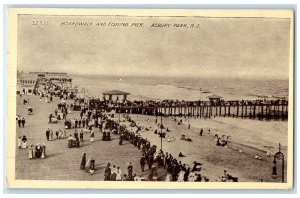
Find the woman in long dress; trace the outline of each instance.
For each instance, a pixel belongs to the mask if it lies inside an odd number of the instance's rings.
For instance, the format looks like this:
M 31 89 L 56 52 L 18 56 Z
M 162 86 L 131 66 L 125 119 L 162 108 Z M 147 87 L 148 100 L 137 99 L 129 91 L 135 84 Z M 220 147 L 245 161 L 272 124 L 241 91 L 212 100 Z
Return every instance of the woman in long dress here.
M 189 182 L 194 182 L 196 178 L 195 175 L 195 173 L 193 172 L 191 172 L 188 179 Z
M 43 160 L 46 156 L 46 148 L 45 143 L 43 143 L 42 148 L 42 153 L 41 157 Z
M 66 130 L 64 130 L 63 133 L 63 138 L 66 138 L 67 136 L 66 134 Z
M 34 154 L 33 151 L 33 145 L 30 145 L 29 150 L 28 148 L 29 159 L 33 159 Z
M 117 181 L 121 181 L 122 177 L 122 172 L 120 168 L 121 167 L 117 167 L 116 178 Z
M 116 165 L 114 165 L 111 171 L 112 172 L 110 180 L 112 181 L 116 181 L 117 171 L 116 167 L 114 166 Z
M 91 175 L 95 172 L 95 161 L 92 155 L 89 160 L 89 171 Z
M 38 143 L 35 148 L 35 154 L 36 158 L 41 158 L 42 153 L 42 149 L 39 143 Z
M 23 137 L 19 136 L 18 141 L 18 147 L 20 150 L 22 143 L 22 138 Z
M 171 175 L 168 173 L 166 176 L 166 177 L 165 181 L 168 182 L 172 181 L 171 180 Z
M 185 171 L 181 170 L 179 174 L 178 179 L 177 181 L 180 182 L 184 182 L 184 177 Z
M 94 132 L 92 130 L 90 136 L 90 141 L 93 142 L 94 140 Z
M 24 135 L 22 139 L 22 148 L 25 149 L 27 148 L 27 137 Z
M 80 170 L 84 170 L 86 165 L 86 153 L 83 153 L 82 156 L 81 165 L 80 166 Z
M 71 134 L 68 139 L 68 148 L 72 148 L 73 144 L 73 138 Z
M 53 131 L 52 128 L 50 132 L 50 136 L 49 140 L 52 141 L 53 139 Z

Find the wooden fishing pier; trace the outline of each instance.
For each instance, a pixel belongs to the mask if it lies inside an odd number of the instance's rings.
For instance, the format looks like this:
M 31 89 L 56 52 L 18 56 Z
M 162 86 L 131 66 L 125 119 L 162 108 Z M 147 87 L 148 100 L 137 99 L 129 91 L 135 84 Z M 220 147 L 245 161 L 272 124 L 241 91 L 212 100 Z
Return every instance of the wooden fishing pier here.
M 226 101 L 218 102 L 204 101 L 182 102 L 167 101 L 158 103 L 154 102 L 145 102 L 133 103 L 129 105 L 117 104 L 111 105 L 109 108 L 113 110 L 117 113 L 142 114 L 144 115 L 163 116 L 193 117 L 204 118 L 208 118 L 220 116 L 223 117 L 244 118 L 257 119 L 263 119 L 288 120 L 288 100 L 279 99 L 277 100 L 257 100 L 249 101 L 251 100 L 243 101 Z M 90 101 L 90 107 L 98 109 L 98 106 L 96 101 Z

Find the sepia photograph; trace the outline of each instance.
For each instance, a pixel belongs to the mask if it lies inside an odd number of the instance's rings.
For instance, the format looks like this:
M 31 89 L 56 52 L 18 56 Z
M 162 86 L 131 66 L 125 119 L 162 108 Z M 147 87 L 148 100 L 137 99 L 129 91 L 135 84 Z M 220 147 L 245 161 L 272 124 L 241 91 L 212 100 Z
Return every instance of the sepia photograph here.
M 61 9 L 15 8 L 9 10 L 8 32 L 7 99 L 8 103 L 7 122 L 7 186 L 13 188 L 79 188 L 166 189 L 170 188 L 187 189 L 258 189 L 290 189 L 293 185 L 293 142 L 294 36 L 294 14 L 292 10 L 192 10 L 110 9 Z

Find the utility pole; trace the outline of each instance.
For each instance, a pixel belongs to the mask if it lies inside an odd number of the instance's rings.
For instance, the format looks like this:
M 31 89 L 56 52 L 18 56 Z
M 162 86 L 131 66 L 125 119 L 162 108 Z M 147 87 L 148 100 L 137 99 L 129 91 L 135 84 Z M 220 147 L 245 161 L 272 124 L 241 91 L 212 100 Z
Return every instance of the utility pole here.
M 282 183 L 284 183 L 284 166 L 285 168 L 284 163 L 284 155 L 281 151 L 281 145 L 279 142 L 279 151 L 274 155 L 274 159 L 273 162 L 276 167 L 277 167 L 276 164 L 277 164 L 277 160 L 282 160 Z M 277 171 L 276 174 L 277 176 Z
M 120 108 L 121 110 L 120 106 L 121 107 L 119 103 L 119 129 L 118 133 L 120 134 Z
M 160 133 L 161 141 L 161 152 L 162 150 L 162 137 L 163 139 L 162 134 L 162 127 L 163 129 L 162 120 L 162 112 L 161 114 L 161 128 L 160 126 L 161 130 L 161 135 Z

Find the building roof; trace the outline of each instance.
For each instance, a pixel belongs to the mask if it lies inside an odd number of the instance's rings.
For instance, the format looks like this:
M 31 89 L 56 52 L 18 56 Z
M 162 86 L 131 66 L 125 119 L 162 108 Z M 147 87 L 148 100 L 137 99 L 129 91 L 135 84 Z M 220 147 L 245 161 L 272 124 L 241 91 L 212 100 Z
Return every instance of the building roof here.
M 130 93 L 117 90 L 113 90 L 109 91 L 103 92 L 103 95 L 129 95 Z
M 35 74 L 28 73 L 22 72 L 18 72 L 17 75 L 17 79 L 20 80 L 37 80 L 37 75 Z
M 213 95 L 207 96 L 207 98 L 212 99 L 219 99 L 224 97 L 220 96 L 219 96 L 215 94 L 211 94 Z

